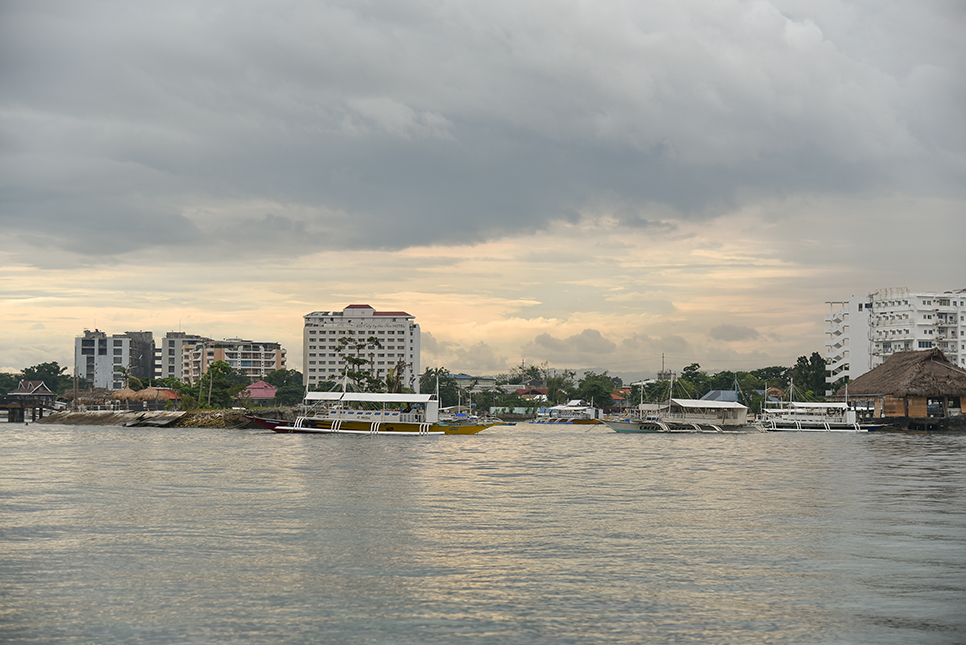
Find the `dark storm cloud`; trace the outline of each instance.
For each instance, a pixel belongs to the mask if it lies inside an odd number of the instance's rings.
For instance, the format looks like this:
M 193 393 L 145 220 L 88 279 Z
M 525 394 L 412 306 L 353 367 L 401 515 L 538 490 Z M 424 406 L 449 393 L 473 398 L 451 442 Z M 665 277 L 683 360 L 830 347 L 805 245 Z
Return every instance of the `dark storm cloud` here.
M 743 200 L 803 193 L 859 193 L 881 189 L 961 195 L 966 138 L 961 111 L 966 92 L 961 14 L 954 5 L 883 3 L 869 6 L 830 2 L 815 10 L 795 2 L 678 2 L 613 5 L 464 3 L 457 5 L 294 1 L 278 3 L 5 3 L 0 10 L 0 190 L 0 222 L 11 235 L 30 240 L 41 231 L 54 247 L 116 253 L 148 246 L 179 247 L 186 241 L 235 248 L 246 240 L 223 232 L 255 224 L 254 243 L 298 253 L 317 249 L 320 239 L 349 248 L 405 246 L 418 243 L 464 241 L 535 229 L 605 203 L 634 226 L 649 203 L 663 205 L 679 217 L 709 217 Z

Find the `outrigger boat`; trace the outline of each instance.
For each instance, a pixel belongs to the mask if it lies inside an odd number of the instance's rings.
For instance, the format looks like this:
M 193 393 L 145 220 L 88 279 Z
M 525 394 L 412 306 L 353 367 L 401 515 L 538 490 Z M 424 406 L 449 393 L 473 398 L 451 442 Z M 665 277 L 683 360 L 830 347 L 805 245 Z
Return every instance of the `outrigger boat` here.
M 501 419 L 456 418 L 440 419 L 438 399 L 432 394 L 406 394 L 333 391 L 335 392 L 307 392 L 304 400 L 305 412 L 291 424 L 280 424 L 272 429 L 277 433 L 297 433 L 418 436 L 453 434 L 470 435 L 502 423 Z
M 602 410 L 580 400 L 572 400 L 567 403 L 558 405 L 540 410 L 532 423 L 575 424 L 597 424 L 601 423 Z
M 877 425 L 863 424 L 858 419 L 856 410 L 852 409 L 845 402 L 803 402 L 789 401 L 776 408 L 765 408 L 755 422 L 764 431 L 779 431 L 852 432 L 865 432 L 882 428 L 881 424 Z
M 617 432 L 622 433 L 704 433 L 753 432 L 761 430 L 748 423 L 748 408 L 738 402 L 672 398 L 659 406 L 640 407 L 634 416 L 618 419 L 604 419 L 604 423 Z

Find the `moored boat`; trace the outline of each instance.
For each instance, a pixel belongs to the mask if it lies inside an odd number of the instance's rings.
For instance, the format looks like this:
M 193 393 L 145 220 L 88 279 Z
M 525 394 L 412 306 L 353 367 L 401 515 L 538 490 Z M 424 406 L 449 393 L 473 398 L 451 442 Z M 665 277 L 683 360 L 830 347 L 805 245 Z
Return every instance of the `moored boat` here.
M 278 425 L 272 429 L 278 433 L 355 434 L 372 434 L 398 436 L 419 436 L 453 434 L 474 434 L 503 422 L 496 418 L 479 419 L 475 417 L 440 419 L 438 402 L 435 395 L 427 394 L 336 392 L 306 392 L 304 403 L 306 410 L 294 423 Z
M 572 400 L 567 403 L 545 408 L 539 411 L 532 423 L 545 424 L 600 424 L 603 415 L 601 410 L 581 400 Z
M 761 430 L 748 422 L 748 408 L 738 402 L 671 398 L 663 404 L 646 409 L 640 409 L 635 416 L 619 419 L 605 419 L 604 423 L 617 432 L 622 433 L 700 433 L 755 432 Z
M 757 426 L 766 431 L 806 432 L 865 432 L 882 428 L 881 424 L 868 424 L 860 422 L 856 411 L 843 402 L 801 402 L 791 401 L 782 403 L 779 407 L 764 409 L 755 422 Z

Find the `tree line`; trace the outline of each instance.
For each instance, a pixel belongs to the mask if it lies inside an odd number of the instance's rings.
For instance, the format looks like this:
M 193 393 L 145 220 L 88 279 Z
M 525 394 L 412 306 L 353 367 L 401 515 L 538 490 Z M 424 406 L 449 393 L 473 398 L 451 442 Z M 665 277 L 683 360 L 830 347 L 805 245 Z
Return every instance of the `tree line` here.
M 545 362 L 541 365 L 517 366 L 495 377 L 496 386 L 537 382 L 540 390 L 546 390 L 546 402 L 535 402 L 518 394 L 495 387 L 478 390 L 478 379 L 461 384 L 446 367 L 428 368 L 419 376 L 419 391 L 427 393 L 439 392 L 440 406 L 473 405 L 487 411 L 493 407 L 532 408 L 547 404 L 554 405 L 574 399 L 582 399 L 604 408 L 611 407 L 613 393 L 624 386 L 621 378 L 604 372 L 587 371 L 578 379 L 574 370 L 552 368 Z M 793 383 L 798 400 L 821 400 L 825 390 L 826 361 L 816 351 L 809 356 L 800 356 L 793 367 L 772 366 L 745 372 L 721 371 L 709 376 L 697 363 L 688 364 L 673 381 L 662 380 L 631 384 L 629 396 L 632 403 L 662 401 L 672 395 L 685 398 L 699 398 L 712 390 L 738 390 L 738 400 L 754 409 L 759 408 L 767 390 L 774 387 L 785 392 Z M 176 378 L 151 379 L 146 382 L 125 373 L 126 384 L 135 391 L 151 386 L 174 389 L 182 397 L 182 409 L 225 408 L 247 401 L 236 398 L 251 382 L 251 378 L 223 361 L 215 361 L 197 383 L 189 385 Z M 413 392 L 415 383 L 405 383 L 403 377 L 409 364 L 401 361 L 388 370 L 385 379 L 375 376 L 370 352 L 380 346 L 378 338 L 344 340 L 342 349 L 355 351 L 356 356 L 346 356 L 347 367 L 341 381 L 324 381 L 314 386 L 315 390 L 333 390 L 344 386 L 355 391 L 384 392 Z M 74 380 L 55 361 L 24 368 L 20 374 L 0 373 L 0 394 L 12 391 L 21 380 L 43 381 L 51 391 L 63 396 L 74 388 Z M 281 369 L 272 372 L 261 379 L 277 388 L 275 399 L 276 405 L 295 405 L 304 397 L 303 374 L 296 370 Z M 84 378 L 78 378 L 78 390 L 87 390 L 90 386 Z M 833 390 L 844 385 L 844 381 L 832 385 Z

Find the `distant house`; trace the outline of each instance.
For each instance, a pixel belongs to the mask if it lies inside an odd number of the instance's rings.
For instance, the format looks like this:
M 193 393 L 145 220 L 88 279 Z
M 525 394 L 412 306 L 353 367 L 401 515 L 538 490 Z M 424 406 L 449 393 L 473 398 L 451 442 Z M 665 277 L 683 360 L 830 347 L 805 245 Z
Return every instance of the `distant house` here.
M 701 400 L 728 402 L 738 402 L 737 391 L 735 390 L 711 390 L 701 397 Z
M 8 393 L 8 396 L 16 397 L 24 401 L 29 401 L 45 403 L 52 403 L 56 398 L 56 394 L 50 390 L 42 380 L 37 381 L 21 380 L 16 389 Z
M 263 381 L 258 381 L 244 388 L 238 395 L 239 399 L 249 399 L 254 405 L 272 405 L 275 401 L 275 397 L 277 392 L 277 388 Z
M 837 391 L 836 395 L 828 400 L 847 400 L 860 405 L 864 402 L 873 412 L 875 418 L 899 417 L 916 418 L 957 416 L 962 414 L 962 401 L 966 394 L 966 370 L 950 363 L 941 350 L 935 348 L 927 351 L 909 351 L 893 353 L 884 363 L 864 374 Z

